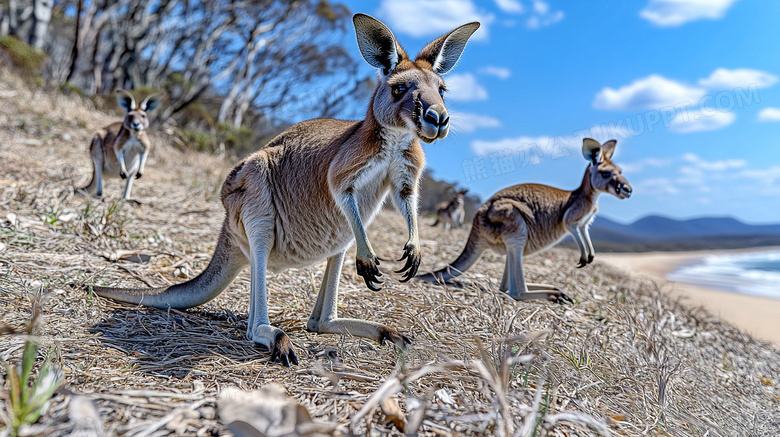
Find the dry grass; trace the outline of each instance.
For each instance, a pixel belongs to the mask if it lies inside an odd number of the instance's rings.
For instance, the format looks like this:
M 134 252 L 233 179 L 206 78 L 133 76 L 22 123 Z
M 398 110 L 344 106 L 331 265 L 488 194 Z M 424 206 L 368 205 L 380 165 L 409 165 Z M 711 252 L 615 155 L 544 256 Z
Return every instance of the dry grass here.
M 159 131 L 146 175 L 133 188 L 140 205 L 91 200 L 75 194 L 72 187 L 85 184 L 91 168 L 86 151 L 91 132 L 114 119 L 76 100 L 25 88 L 18 79 L 0 71 L 0 321 L 16 329 L 28 321 L 35 296 L 42 296 L 44 320 L 38 332 L 42 350 L 64 369 L 66 382 L 39 423 L 25 431 L 31 435 L 68 435 L 75 431 L 111 435 L 229 435 L 217 410 L 219 392 L 230 385 L 249 391 L 274 381 L 336 435 L 403 435 L 399 428 L 427 435 L 701 435 L 780 435 L 780 352 L 704 312 L 671 300 L 658 284 L 628 275 L 598 262 L 585 269 L 575 269 L 577 254 L 559 248 L 527 260 L 529 281 L 559 284 L 575 297 L 576 304 L 563 306 L 539 302 L 516 302 L 497 290 L 504 258 L 488 254 L 465 276 L 463 288 L 443 288 L 417 282 L 402 284 L 391 278 L 380 293 L 368 291 L 354 273 L 354 257 L 348 257 L 343 273 L 340 314 L 392 324 L 415 341 L 405 354 L 355 337 L 311 334 L 303 329 L 325 268 L 322 264 L 269 276 L 271 320 L 289 334 L 299 354 L 300 365 L 289 369 L 268 362 L 269 353 L 244 339 L 249 286 L 247 271 L 227 291 L 207 305 L 186 312 L 124 307 L 65 286 L 73 282 L 143 286 L 177 282 L 203 268 L 211 253 L 223 216 L 217 193 L 229 165 L 216 157 L 175 151 Z M 422 222 L 423 272 L 457 256 L 467 231 L 443 232 Z M 395 212 L 386 212 L 372 225 L 369 236 L 381 259 L 397 259 L 405 239 L 404 224 Z M 1 358 L 15 362 L 20 355 L 23 337 L 0 336 Z M 108 200 L 120 197 L 120 183 L 110 180 L 105 189 Z M 0 423 L 8 416 L 0 406 Z M 395 264 L 382 263 L 386 272 Z

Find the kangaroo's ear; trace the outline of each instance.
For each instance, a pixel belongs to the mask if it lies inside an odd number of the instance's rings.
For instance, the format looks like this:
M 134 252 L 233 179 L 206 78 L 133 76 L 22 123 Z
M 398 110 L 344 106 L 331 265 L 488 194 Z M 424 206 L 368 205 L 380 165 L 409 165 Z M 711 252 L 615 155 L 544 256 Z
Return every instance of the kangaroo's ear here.
M 455 29 L 430 43 L 422 49 L 416 58 L 416 61 L 425 61 L 429 63 L 437 74 L 442 75 L 447 73 L 454 68 L 462 54 L 469 39 L 480 26 L 480 22 L 470 22 Z
M 136 104 L 133 96 L 127 91 L 123 89 L 119 89 L 115 92 L 117 93 L 117 101 L 120 107 L 124 108 L 128 112 L 135 110 Z
M 140 109 L 144 111 L 151 111 L 157 107 L 160 102 L 160 98 L 156 93 L 151 95 L 147 96 L 141 104 Z
M 584 158 L 590 162 L 595 166 L 602 161 L 603 154 L 602 147 L 600 143 L 590 138 L 584 138 L 582 151 Z
M 383 75 L 388 75 L 404 57 L 404 52 L 397 43 L 396 39 L 390 29 L 380 21 L 366 14 L 358 13 L 353 16 L 353 22 L 355 27 L 358 46 L 363 58 L 371 65 L 376 68 L 382 69 Z
M 617 141 L 613 139 L 606 142 L 602 145 L 603 155 L 604 155 L 604 159 L 611 160 L 612 157 L 615 151 L 615 149 Z
M 467 189 L 462 189 L 460 192 L 460 194 L 464 195 L 468 193 L 469 190 Z

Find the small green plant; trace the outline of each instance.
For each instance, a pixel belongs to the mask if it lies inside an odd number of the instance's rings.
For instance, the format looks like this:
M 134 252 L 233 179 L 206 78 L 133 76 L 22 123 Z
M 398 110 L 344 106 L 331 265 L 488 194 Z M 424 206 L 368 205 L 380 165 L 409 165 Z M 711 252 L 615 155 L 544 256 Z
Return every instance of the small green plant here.
M 550 409 L 552 402 L 552 394 L 550 388 L 549 381 L 544 383 L 544 392 L 543 399 L 539 406 L 536 417 L 532 433 L 532 437 L 536 437 L 540 435 L 543 430 L 541 426 Z M 540 385 L 536 390 L 541 390 L 542 388 Z
M 59 218 L 62 212 L 60 208 L 54 208 L 54 209 L 47 211 L 44 218 L 44 223 L 50 225 L 50 226 L 56 224 L 59 220 Z
M 37 301 L 33 303 L 33 315 L 30 322 L 26 328 L 27 337 L 25 341 L 20 365 L 14 366 L 9 363 L 5 363 L 9 393 L 6 409 L 11 423 L 9 433 L 11 437 L 16 437 L 23 425 L 36 423 L 43 413 L 48 402 L 54 393 L 62 384 L 64 379 L 61 370 L 51 362 L 51 358 L 47 357 L 41 365 L 36 378 L 33 374 L 33 369 L 37 356 L 38 346 L 31 336 L 40 312 L 40 305 Z M 7 333 L 13 334 L 15 330 L 9 329 Z
M 8 411 L 11 421 L 10 436 L 15 437 L 20 427 L 26 424 L 33 424 L 40 418 L 48 401 L 63 382 L 62 372 L 52 364 L 48 357 L 42 364 L 37 378 L 33 378 L 32 371 L 38 348 L 34 341 L 28 340 L 25 343 L 21 364 L 17 366 L 7 365 L 7 376 L 10 394 L 10 407 Z
M 568 347 L 564 350 L 552 346 L 549 348 L 560 355 L 578 371 L 582 371 L 591 367 L 591 360 L 588 352 L 584 349 L 582 349 L 578 352 L 573 350 Z

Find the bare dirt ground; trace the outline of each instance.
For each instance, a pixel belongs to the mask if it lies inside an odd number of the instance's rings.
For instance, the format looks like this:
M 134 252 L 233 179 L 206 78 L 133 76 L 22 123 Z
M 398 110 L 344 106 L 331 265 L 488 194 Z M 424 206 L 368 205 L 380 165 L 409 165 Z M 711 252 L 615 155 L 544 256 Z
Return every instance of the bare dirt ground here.
M 291 336 L 301 363 L 289 369 L 269 362 L 269 352 L 245 339 L 249 281 L 245 271 L 226 292 L 205 306 L 182 312 L 118 305 L 67 285 L 73 283 L 139 286 L 175 283 L 198 273 L 211 256 L 223 215 L 217 192 L 230 165 L 220 158 L 175 150 L 158 127 L 146 175 L 135 183 L 133 197 L 141 202 L 120 204 L 121 182 L 108 180 L 103 202 L 74 194 L 74 187 L 85 185 L 92 168 L 86 151 L 92 131 L 117 118 L 91 109 L 89 102 L 25 86 L 18 78 L 0 70 L 0 323 L 17 330 L 30 319 L 35 296 L 42 296 L 42 319 L 37 330 L 41 358 L 48 355 L 63 369 L 65 382 L 38 423 L 22 430 L 25 435 L 231 435 L 226 426 L 235 419 L 237 391 L 255 390 L 272 383 L 281 384 L 279 395 L 303 405 L 315 423 L 299 415 L 291 435 L 579 435 L 780 436 L 780 351 L 705 313 L 672 300 L 657 283 L 628 275 L 602 262 L 577 270 L 575 252 L 557 248 L 526 260 L 528 281 L 558 284 L 577 300 L 571 305 L 514 301 L 498 290 L 504 257 L 488 253 L 464 276 L 462 287 L 442 287 L 418 282 L 400 283 L 389 270 L 401 266 L 388 260 L 380 266 L 389 278 L 381 292 L 370 292 L 355 274 L 354 257 L 349 255 L 342 275 L 340 314 L 387 323 L 413 339 L 413 345 L 403 352 L 356 337 L 312 334 L 304 330 L 325 263 L 268 276 L 271 320 Z M 422 219 L 423 272 L 442 265 L 459 254 L 468 229 L 447 232 L 427 226 L 432 220 Z M 406 239 L 405 226 L 396 212 L 385 211 L 369 229 L 371 242 L 382 259 L 397 260 Z M 0 358 L 18 363 L 24 336 L 0 336 Z M 0 402 L 0 427 L 8 425 L 7 402 Z

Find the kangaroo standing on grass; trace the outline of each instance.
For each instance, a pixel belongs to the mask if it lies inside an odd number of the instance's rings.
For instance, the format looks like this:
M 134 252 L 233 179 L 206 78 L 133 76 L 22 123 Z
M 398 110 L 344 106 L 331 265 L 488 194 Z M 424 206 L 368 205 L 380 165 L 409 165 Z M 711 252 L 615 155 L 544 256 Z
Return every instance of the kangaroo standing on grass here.
M 456 193 L 452 200 L 448 202 L 442 202 L 437 205 L 437 217 L 435 222 L 430 226 L 435 227 L 441 222 L 443 229 L 458 228 L 463 225 L 465 214 L 464 202 L 464 197 L 467 190 L 463 190 Z
M 424 167 L 424 154 L 419 140 L 429 143 L 447 136 L 449 117 L 443 99 L 444 83 L 440 76 L 453 69 L 478 23 L 465 24 L 427 45 L 414 60 L 409 58 L 386 25 L 367 15 L 357 14 L 353 17 L 359 49 L 367 62 L 380 70 L 379 80 L 363 121 L 316 119 L 297 124 L 283 132 L 262 149 L 248 156 L 233 169 L 222 186 L 221 199 L 227 212 L 212 260 L 199 276 L 182 284 L 151 289 L 93 288 L 98 295 L 121 301 L 161 308 L 188 308 L 204 304 L 220 294 L 248 264 L 251 269 L 251 290 L 247 337 L 269 348 L 272 360 L 280 359 L 284 366 L 298 362 L 289 337 L 281 330 L 271 325 L 268 313 L 266 270 L 277 272 L 289 268 L 306 266 L 327 258 L 327 265 L 315 305 L 306 327 L 313 332 L 346 334 L 373 339 L 381 343 L 388 339 L 403 348 L 410 341 L 392 328 L 374 322 L 338 317 L 338 288 L 344 256 L 354 239 L 357 245 L 356 267 L 369 289 L 380 290 L 374 283 L 381 283 L 377 257 L 368 240 L 365 228 L 372 220 L 390 191 L 407 224 L 409 236 L 403 250 L 404 266 L 397 273 L 405 273 L 404 282 L 415 276 L 420 262 L 420 248 L 417 229 L 418 183 Z
M 126 179 L 126 184 L 122 200 L 127 200 L 130 195 L 134 179 L 142 177 L 147 159 L 151 148 L 151 143 L 146 133 L 149 126 L 149 120 L 147 112 L 152 110 L 158 106 L 159 100 L 155 95 L 149 96 L 137 108 L 135 100 L 131 94 L 124 90 L 117 90 L 117 103 L 128 112 L 122 122 L 117 122 L 107 126 L 95 133 L 90 148 L 90 153 L 93 165 L 93 174 L 90 183 L 81 189 L 100 199 L 103 189 L 103 178 L 117 178 Z
M 621 174 L 621 169 L 611 161 L 617 140 L 611 140 L 602 145 L 592 139 L 584 138 L 582 151 L 583 155 L 590 163 L 585 172 L 581 186 L 574 191 L 566 191 L 544 185 L 534 184 L 521 184 L 499 191 L 481 206 L 477 212 L 464 250 L 454 262 L 441 270 L 423 275 L 418 278 L 431 282 L 445 282 L 466 270 L 489 248 L 507 255 L 505 268 L 500 288 L 516 300 L 523 300 L 543 298 L 553 301 L 572 300 L 560 290 L 552 285 L 525 283 L 522 257 L 538 252 L 554 245 L 568 233 L 573 236 L 580 249 L 579 267 L 583 267 L 593 261 L 595 253 L 588 229 L 597 211 L 597 198 L 600 193 L 609 193 L 621 199 L 630 197 L 632 189 L 626 178 Z

